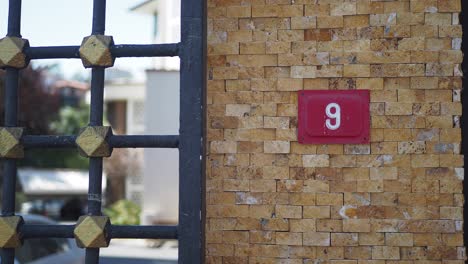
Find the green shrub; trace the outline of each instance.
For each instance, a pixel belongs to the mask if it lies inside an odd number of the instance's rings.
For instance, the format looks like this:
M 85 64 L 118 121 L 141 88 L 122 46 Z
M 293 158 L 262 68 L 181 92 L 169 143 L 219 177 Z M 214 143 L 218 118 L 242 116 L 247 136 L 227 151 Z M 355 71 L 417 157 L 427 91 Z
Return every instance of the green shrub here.
M 110 217 L 112 224 L 119 225 L 139 225 L 140 221 L 140 216 L 141 210 L 139 206 L 132 202 L 128 200 L 119 200 L 108 208 L 104 209 L 105 214 Z

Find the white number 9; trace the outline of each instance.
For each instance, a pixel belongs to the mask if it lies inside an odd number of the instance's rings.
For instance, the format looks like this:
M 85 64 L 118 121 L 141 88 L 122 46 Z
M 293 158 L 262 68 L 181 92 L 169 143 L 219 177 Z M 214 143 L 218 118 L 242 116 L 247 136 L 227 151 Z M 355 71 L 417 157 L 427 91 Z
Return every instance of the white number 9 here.
M 341 109 L 339 105 L 335 103 L 331 103 L 327 105 L 326 110 L 326 115 L 331 119 L 326 119 L 326 127 L 331 130 L 336 130 L 340 127 L 341 123 Z M 334 119 L 334 124 L 332 124 L 332 119 Z M 332 109 L 334 109 L 334 113 L 332 113 Z

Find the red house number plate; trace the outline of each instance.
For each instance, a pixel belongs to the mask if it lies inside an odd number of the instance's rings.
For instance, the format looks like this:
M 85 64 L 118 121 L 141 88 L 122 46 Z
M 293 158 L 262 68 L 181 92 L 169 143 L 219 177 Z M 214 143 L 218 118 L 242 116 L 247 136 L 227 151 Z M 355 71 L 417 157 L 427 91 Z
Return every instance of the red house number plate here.
M 307 91 L 298 91 L 298 141 L 302 144 L 358 144 L 369 143 L 370 113 L 369 114 L 370 96 L 368 90 L 348 90 L 344 91 L 336 90 L 311 90 Z

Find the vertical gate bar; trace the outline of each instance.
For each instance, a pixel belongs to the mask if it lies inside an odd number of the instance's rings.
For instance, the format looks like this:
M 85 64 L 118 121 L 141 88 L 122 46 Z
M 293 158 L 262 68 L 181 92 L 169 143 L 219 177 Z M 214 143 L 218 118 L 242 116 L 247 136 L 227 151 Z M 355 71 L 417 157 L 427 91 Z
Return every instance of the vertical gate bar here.
M 98 34 L 103 35 L 105 31 L 106 8 L 106 0 L 94 0 L 93 3 L 93 17 L 92 34 Z
M 104 88 L 105 70 L 101 68 L 92 68 L 91 92 L 90 113 L 90 126 L 102 126 L 103 122 L 103 108 Z
M 179 241 L 179 264 L 196 264 L 203 263 L 202 240 L 202 196 L 202 142 L 202 93 L 204 82 L 204 73 L 203 35 L 204 31 L 203 24 L 204 0 L 182 0 L 181 35 L 182 47 L 180 55 L 181 62 L 180 69 L 180 133 L 179 156 L 179 223 L 178 227 Z
M 15 250 L 13 249 L 3 249 L 2 252 L 1 257 L 2 255 L 2 264 L 15 264 L 14 257 L 15 259 Z
M 99 253 L 100 251 L 101 250 L 92 248 L 93 249 L 86 249 L 85 263 L 87 264 L 90 263 L 94 264 L 99 263 Z
M 15 69 L 6 69 L 5 92 L 5 127 L 15 127 L 17 124 L 18 100 L 19 78 L 19 70 Z M 2 190 L 2 216 L 12 216 L 15 212 L 15 197 L 16 185 L 17 161 L 13 159 L 4 159 L 4 170 Z M 15 249 L 2 249 L 2 263 L 7 264 L 14 264 L 14 259 Z M 10 13 L 10 18 L 18 12 L 18 6 L 9 9 L 14 13 Z M 19 31 L 13 31 L 13 34 L 19 35 Z
M 21 10 L 22 0 L 9 0 L 9 6 L 8 25 L 7 36 L 16 37 L 21 37 L 20 28 L 21 30 Z
M 89 171 L 88 204 L 88 215 L 101 215 L 102 197 L 102 188 L 103 158 L 90 158 Z M 90 126 L 103 126 L 104 89 L 105 73 L 105 68 L 92 68 L 92 74 L 91 87 Z M 105 31 L 106 7 L 106 0 L 93 0 L 93 15 L 92 34 L 104 35 Z M 86 249 L 85 264 L 99 264 L 99 249 Z
M 6 69 L 5 92 L 5 127 L 15 127 L 17 124 L 18 100 L 18 93 L 19 71 L 16 69 L 11 69 Z
M 2 191 L 2 216 L 10 216 L 14 215 L 15 211 L 15 197 L 16 181 L 17 165 L 16 160 L 10 159 L 4 159 L 4 171 Z
M 102 190 L 102 178 L 103 158 L 90 158 L 89 169 L 89 180 L 88 203 L 88 214 L 93 215 L 101 215 Z
M 6 69 L 5 94 L 5 127 L 13 127 L 17 125 L 18 97 L 18 93 L 19 71 L 16 69 Z M 7 216 L 14 215 L 15 211 L 15 199 L 16 181 L 17 165 L 16 160 L 6 159 L 4 162 L 4 170 L 2 192 L 2 215 Z M 20 28 L 21 30 L 21 0 L 9 0 L 8 27 L 7 32 L 7 36 L 14 37 L 21 37 Z M 1 259 L 3 264 L 14 264 L 15 253 L 15 249 L 2 249 L 2 254 Z
M 102 184 L 103 162 L 103 158 L 90 158 L 89 169 L 88 203 L 88 215 L 101 215 L 102 195 Z M 90 126 L 102 126 L 103 124 L 104 87 L 105 73 L 105 69 L 101 68 L 92 68 L 91 93 L 90 118 Z M 85 264 L 95 264 L 99 263 L 99 249 L 86 249 L 86 253 Z
M 6 69 L 5 92 L 5 127 L 15 127 L 17 124 L 18 100 L 19 78 L 19 71 L 16 69 Z M 4 174 L 2 190 L 2 215 L 7 216 L 13 215 L 15 211 L 15 200 L 16 178 L 16 160 L 10 159 L 4 159 Z

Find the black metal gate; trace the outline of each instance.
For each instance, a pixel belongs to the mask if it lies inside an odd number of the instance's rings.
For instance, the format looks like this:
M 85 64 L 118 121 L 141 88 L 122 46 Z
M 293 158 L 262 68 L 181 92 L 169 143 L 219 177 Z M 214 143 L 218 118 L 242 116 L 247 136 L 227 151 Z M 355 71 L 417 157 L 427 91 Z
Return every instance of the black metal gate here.
M 0 40 L 0 68 L 6 69 L 5 94 L 5 124 L 0 129 L 0 158 L 4 159 L 4 174 L 2 196 L 2 214 L 0 218 L 0 248 L 2 248 L 2 264 L 14 264 L 15 248 L 20 246 L 23 239 L 52 237 L 61 238 L 75 238 L 80 247 L 86 248 L 86 264 L 99 263 L 99 248 L 108 246 L 111 239 L 118 238 L 126 238 L 179 239 L 179 263 L 192 264 L 202 263 L 202 170 L 203 144 L 202 129 L 203 119 L 202 96 L 204 84 L 204 47 L 203 43 L 204 29 L 204 0 L 182 0 L 181 43 L 145 45 L 115 45 L 111 36 L 105 36 L 106 0 L 94 0 L 93 9 L 93 24 L 91 36 L 85 38 L 80 46 L 40 47 L 30 47 L 28 41 L 22 38 L 20 33 L 21 15 L 21 0 L 9 0 L 8 32 L 6 37 Z M 112 67 L 116 58 L 123 57 L 161 57 L 164 56 L 179 56 L 181 60 L 180 73 L 181 94 L 180 105 L 180 135 L 158 136 L 123 136 L 113 135 L 110 127 L 103 126 L 103 101 L 105 68 Z M 101 209 L 103 157 L 110 156 L 113 148 L 179 148 L 179 226 L 113 226 L 107 217 L 102 215 Z M 24 150 L 35 148 L 72 148 L 77 147 L 82 155 L 90 158 L 88 201 L 88 215 L 80 217 L 76 225 L 65 225 L 47 226 L 25 224 L 21 216 L 15 216 L 15 191 L 17 168 L 17 160 L 24 156 Z M 72 58 L 81 59 L 86 68 L 92 68 L 90 117 L 89 126 L 81 130 L 80 134 L 67 136 L 29 135 L 23 133 L 23 128 L 17 127 L 19 71 L 27 66 L 30 60 Z

